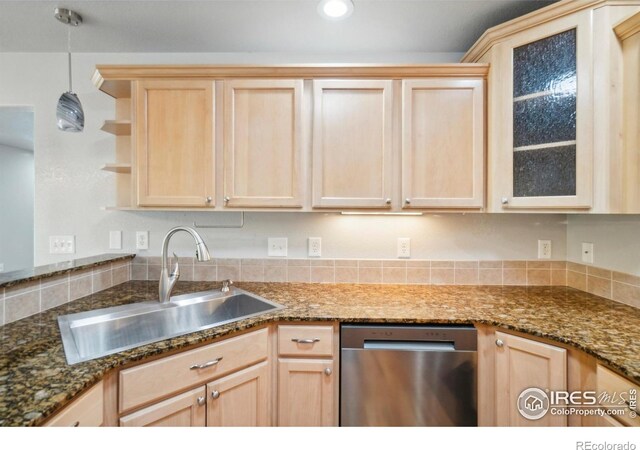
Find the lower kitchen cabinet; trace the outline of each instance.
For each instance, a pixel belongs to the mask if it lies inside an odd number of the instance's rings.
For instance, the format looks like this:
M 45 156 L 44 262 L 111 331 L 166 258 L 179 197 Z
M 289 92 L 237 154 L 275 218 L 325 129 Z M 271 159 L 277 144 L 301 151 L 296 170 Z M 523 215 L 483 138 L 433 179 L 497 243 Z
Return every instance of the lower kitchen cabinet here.
M 496 331 L 495 336 L 496 351 L 495 356 L 495 398 L 496 426 L 567 426 L 567 419 L 566 415 L 553 415 L 548 413 L 536 420 L 527 419 L 520 413 L 518 405 L 528 403 L 533 411 L 537 411 L 537 406 L 528 402 L 538 403 L 541 411 L 544 407 L 543 402 L 536 397 L 521 397 L 521 393 L 529 388 L 537 388 L 543 391 L 548 390 L 558 391 L 567 389 L 567 353 L 565 349 L 528 339 Z
M 335 413 L 335 400 L 334 391 L 336 386 L 335 382 L 334 365 L 333 360 L 317 359 L 280 359 L 278 363 L 278 426 L 333 426 L 337 425 Z
M 269 380 L 270 366 L 268 362 L 264 362 L 207 384 L 207 426 L 246 426 L 271 426 L 269 402 L 269 391 L 271 387 Z
M 97 427 L 103 425 L 104 411 L 104 388 L 102 380 L 87 391 L 51 419 L 46 422 L 45 426 L 58 427 Z
M 140 427 L 145 426 L 168 427 L 190 427 L 205 426 L 206 422 L 206 405 L 205 387 L 200 387 L 175 396 L 145 408 L 120 419 L 120 426 L 126 427 L 127 426 Z

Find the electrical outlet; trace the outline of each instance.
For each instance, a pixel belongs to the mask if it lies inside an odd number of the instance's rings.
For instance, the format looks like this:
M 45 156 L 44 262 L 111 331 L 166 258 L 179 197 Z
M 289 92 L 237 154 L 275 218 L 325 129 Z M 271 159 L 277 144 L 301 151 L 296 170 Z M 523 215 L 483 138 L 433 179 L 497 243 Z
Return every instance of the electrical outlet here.
M 149 246 L 149 232 L 147 231 L 137 231 L 136 234 L 136 249 L 143 250 L 148 250 Z
M 122 231 L 110 231 L 109 234 L 109 248 L 112 249 L 122 249 Z
M 400 258 L 410 258 L 410 238 L 398 238 L 397 243 L 397 257 Z
M 284 238 L 268 238 L 268 256 L 281 257 L 287 257 L 287 249 L 288 241 L 286 237 Z
M 321 238 L 319 237 L 309 237 L 308 240 L 308 256 L 311 257 L 320 257 L 321 255 Z
M 49 241 L 49 246 L 50 254 L 75 254 L 75 236 L 71 235 L 66 235 L 64 236 L 50 236 Z
M 551 257 L 552 249 L 552 245 L 550 240 L 538 240 L 538 258 L 541 259 L 550 259 Z
M 590 264 L 593 264 L 594 260 L 594 247 L 593 243 L 582 243 L 582 262 Z

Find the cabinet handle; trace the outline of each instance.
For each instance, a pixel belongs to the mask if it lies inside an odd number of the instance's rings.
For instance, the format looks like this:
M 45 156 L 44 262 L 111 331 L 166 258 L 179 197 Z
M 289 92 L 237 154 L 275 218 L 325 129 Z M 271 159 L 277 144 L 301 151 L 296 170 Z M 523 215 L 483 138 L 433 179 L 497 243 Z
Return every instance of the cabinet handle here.
M 330 376 L 332 374 L 332 370 L 330 368 L 326 368 L 324 369 L 324 373 L 326 376 Z
M 197 402 L 198 406 L 204 406 L 206 402 L 206 398 L 202 396 L 197 398 Z
M 75 422 L 70 426 L 75 427 L 79 427 L 80 423 L 80 421 L 77 421 Z
M 221 357 L 217 358 L 217 359 L 200 364 L 195 364 L 191 366 L 190 365 L 190 370 L 195 370 L 207 368 L 218 364 L 218 363 L 224 358 Z
M 387 198 L 385 201 L 385 202 L 387 205 L 391 205 L 392 201 L 391 198 Z
M 212 198 L 213 197 L 209 196 L 207 197 L 206 198 L 206 203 L 210 203 L 212 202 Z
M 503 348 L 502 347 L 504 346 L 504 342 L 500 339 L 496 339 L 495 343 L 497 347 Z
M 219 391 L 216 390 L 211 393 L 211 397 L 214 399 L 218 399 L 220 396 L 220 395 Z
M 405 204 L 407 204 L 407 205 L 411 203 L 411 202 L 410 198 L 406 198 L 405 200 Z
M 307 339 L 303 339 L 293 338 L 292 341 L 300 344 L 313 344 L 320 341 L 320 339 L 318 338 Z
M 508 197 L 502 197 L 501 200 L 502 205 L 508 205 L 509 201 Z
M 225 196 L 224 198 L 224 202 L 227 203 L 230 201 L 230 197 L 229 196 Z

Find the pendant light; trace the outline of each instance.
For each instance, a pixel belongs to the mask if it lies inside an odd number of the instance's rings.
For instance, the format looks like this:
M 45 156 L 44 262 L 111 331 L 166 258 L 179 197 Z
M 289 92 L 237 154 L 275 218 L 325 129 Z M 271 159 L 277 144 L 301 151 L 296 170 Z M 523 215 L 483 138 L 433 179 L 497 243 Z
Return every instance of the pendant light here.
M 79 132 L 83 131 L 84 125 L 84 112 L 80 101 L 77 95 L 73 92 L 72 85 L 71 37 L 71 26 L 79 26 L 82 22 L 82 17 L 74 11 L 62 8 L 56 8 L 54 11 L 55 18 L 68 26 L 67 45 L 69 77 L 69 90 L 61 95 L 58 101 L 56 116 L 57 118 L 57 126 L 60 130 L 70 132 Z

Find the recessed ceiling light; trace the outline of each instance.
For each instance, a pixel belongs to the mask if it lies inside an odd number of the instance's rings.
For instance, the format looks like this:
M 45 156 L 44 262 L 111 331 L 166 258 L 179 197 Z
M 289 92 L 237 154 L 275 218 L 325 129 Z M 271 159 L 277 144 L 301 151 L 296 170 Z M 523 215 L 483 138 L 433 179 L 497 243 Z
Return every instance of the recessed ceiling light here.
M 318 12 L 323 17 L 330 20 L 341 20 L 347 18 L 352 14 L 354 7 L 353 0 L 322 0 L 318 6 Z

